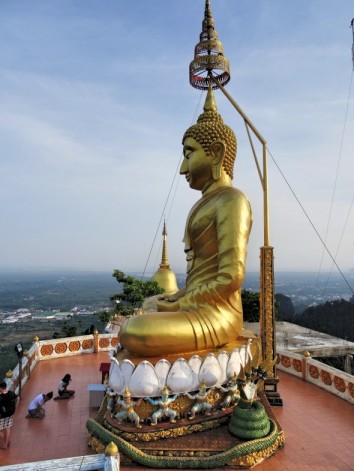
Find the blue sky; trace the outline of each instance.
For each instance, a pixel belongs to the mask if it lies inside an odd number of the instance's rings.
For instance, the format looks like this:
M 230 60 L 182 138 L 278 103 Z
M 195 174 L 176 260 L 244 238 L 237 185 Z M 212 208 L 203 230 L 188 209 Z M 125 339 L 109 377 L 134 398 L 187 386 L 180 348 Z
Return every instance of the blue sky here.
M 161 215 L 167 218 L 169 258 L 175 272 L 186 271 L 182 240 L 186 215 L 200 195 L 189 188 L 183 177 L 175 176 L 180 164 L 182 134 L 200 113 L 205 95 L 189 86 L 188 69 L 199 37 L 204 11 L 204 0 L 105 0 L 1 0 L 0 5 L 0 160 L 1 268 L 70 268 L 111 271 L 115 269 L 155 271 L 160 260 Z M 211 5 L 217 31 L 231 65 L 231 81 L 226 88 L 266 139 L 271 153 L 317 230 L 344 272 L 354 266 L 354 213 L 353 202 L 354 113 L 351 52 L 352 32 L 349 27 L 354 11 L 353 0 L 257 0 L 213 0 Z M 269 156 L 270 243 L 274 248 L 276 270 L 329 270 L 332 264 L 319 239 L 274 163 Z M 259 270 L 259 247 L 263 245 L 263 216 L 261 187 L 243 122 L 219 90 L 216 95 L 219 111 L 238 136 L 239 147 L 233 184 L 246 193 L 253 205 L 254 224 L 249 246 L 247 270 Z

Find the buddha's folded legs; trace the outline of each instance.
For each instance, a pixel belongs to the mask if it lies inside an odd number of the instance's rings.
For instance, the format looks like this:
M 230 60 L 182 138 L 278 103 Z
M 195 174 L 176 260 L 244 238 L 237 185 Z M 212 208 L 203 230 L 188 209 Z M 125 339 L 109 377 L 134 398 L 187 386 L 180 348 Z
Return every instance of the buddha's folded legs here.
M 131 317 L 121 326 L 120 335 L 120 342 L 123 348 L 134 354 L 144 356 L 155 356 L 163 354 L 172 354 L 206 350 L 224 345 L 236 339 L 242 328 L 242 314 L 236 311 L 224 313 L 216 309 L 214 313 L 207 310 L 195 312 L 191 311 L 165 312 L 150 312 Z

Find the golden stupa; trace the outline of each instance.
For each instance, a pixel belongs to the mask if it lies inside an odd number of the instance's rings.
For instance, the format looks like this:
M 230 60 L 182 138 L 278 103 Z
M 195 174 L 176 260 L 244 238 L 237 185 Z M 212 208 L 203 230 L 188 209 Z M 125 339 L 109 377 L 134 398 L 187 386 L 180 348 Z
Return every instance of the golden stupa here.
M 158 282 L 160 286 L 164 289 L 164 293 L 167 295 L 172 295 L 178 291 L 178 287 L 175 273 L 171 270 L 170 265 L 168 260 L 167 245 L 167 236 L 166 223 L 164 222 L 162 235 L 163 237 L 162 255 L 161 262 L 158 269 L 153 276 L 151 280 Z

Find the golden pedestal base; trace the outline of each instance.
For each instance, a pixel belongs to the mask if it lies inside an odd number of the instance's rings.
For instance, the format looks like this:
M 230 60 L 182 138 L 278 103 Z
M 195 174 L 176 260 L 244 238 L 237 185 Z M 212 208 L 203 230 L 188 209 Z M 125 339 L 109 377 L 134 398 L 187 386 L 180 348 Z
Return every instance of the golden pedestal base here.
M 141 428 L 136 428 L 134 423 L 120 423 L 107 412 L 107 397 L 103 401 L 96 420 L 89 419 L 87 423 L 88 434 L 87 439 L 89 446 L 99 453 L 103 452 L 108 443 L 112 441 L 118 446 L 122 465 L 136 463 L 146 467 L 172 469 L 186 468 L 195 469 L 230 467 L 235 469 L 253 467 L 276 452 L 284 443 L 284 435 L 273 413 L 263 392 L 259 392 L 261 401 L 265 407 L 271 422 L 271 431 L 267 436 L 257 440 L 243 441 L 229 433 L 228 426 L 233 408 L 219 410 L 224 395 L 215 387 L 207 399 L 214 406 L 210 415 L 197 415 L 193 420 L 189 420 L 188 413 L 193 402 L 186 395 L 181 395 L 169 406 L 178 412 L 177 423 L 170 423 L 166 418 L 153 427 L 149 422 L 149 418 L 154 410 L 153 406 L 144 399 L 134 407 L 141 420 Z M 182 356 L 187 360 L 197 354 L 203 359 L 210 353 L 217 355 L 225 351 L 230 354 L 244 345 L 252 338 L 250 366 L 257 366 L 262 357 L 260 338 L 251 331 L 243 331 L 241 335 L 235 342 L 211 351 L 193 352 Z M 162 358 L 156 357 L 142 358 L 133 356 L 123 350 L 116 355 L 119 362 L 128 359 L 136 365 L 143 361 L 148 361 L 154 365 Z M 172 364 L 183 355 L 170 355 L 163 357 Z
M 103 453 L 106 446 L 112 441 L 117 445 L 120 453 L 120 460 L 122 465 L 130 465 L 137 463 L 148 468 L 181 469 L 209 469 L 226 467 L 230 469 L 251 468 L 268 458 L 284 445 L 284 434 L 271 409 L 265 395 L 261 392 L 260 399 L 266 410 L 271 422 L 271 430 L 268 436 L 260 439 L 245 441 L 237 438 L 228 432 L 228 425 L 232 409 L 223 413 L 219 411 L 211 416 L 198 419 L 191 424 L 187 420 L 183 420 L 177 424 L 160 423 L 156 429 L 150 426 L 143 425 L 142 429 L 134 429 L 133 424 L 130 432 L 126 426 L 121 428 L 118 435 L 110 428 L 109 421 L 106 416 L 104 401 L 96 419 L 87 421 L 87 439 L 89 446 L 99 453 Z M 189 434 L 185 434 L 185 429 L 189 429 Z

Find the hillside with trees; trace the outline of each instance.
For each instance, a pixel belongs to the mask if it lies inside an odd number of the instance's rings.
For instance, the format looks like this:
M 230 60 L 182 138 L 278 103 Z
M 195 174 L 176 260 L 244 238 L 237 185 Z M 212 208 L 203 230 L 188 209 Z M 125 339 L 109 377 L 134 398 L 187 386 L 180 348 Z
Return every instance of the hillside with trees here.
M 282 295 L 276 295 L 278 306 L 278 314 L 280 319 L 286 321 L 340 338 L 350 341 L 354 341 L 354 296 L 348 301 L 343 299 L 326 302 L 315 306 L 311 306 L 307 308 L 300 314 L 296 314 L 292 306 L 292 302 L 289 297 Z
M 342 299 L 341 300 L 329 301 L 323 304 L 316 306 L 312 306 L 306 309 L 301 316 L 296 316 L 295 323 L 330 335 L 351 341 L 354 341 L 354 300 L 353 298 L 349 301 Z

